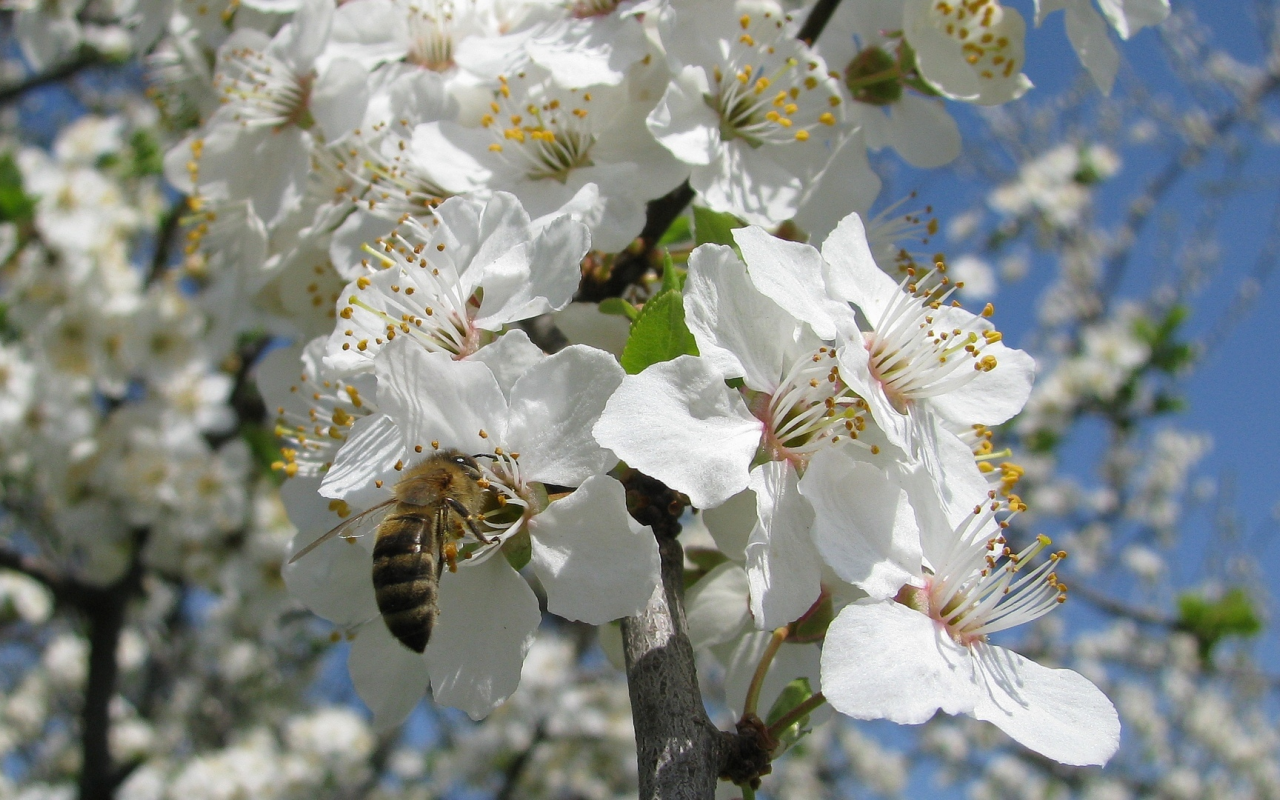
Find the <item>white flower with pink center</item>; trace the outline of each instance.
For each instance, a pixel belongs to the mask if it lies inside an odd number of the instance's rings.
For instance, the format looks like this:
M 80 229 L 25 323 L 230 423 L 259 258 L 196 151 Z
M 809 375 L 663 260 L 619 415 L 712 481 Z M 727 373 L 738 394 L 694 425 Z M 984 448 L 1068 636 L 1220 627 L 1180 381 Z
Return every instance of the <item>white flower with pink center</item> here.
M 1070 765 L 1104 764 L 1119 746 L 1120 725 L 1114 706 L 1092 682 L 1072 670 L 1048 668 L 991 642 L 989 636 L 1043 616 L 1065 600 L 1066 588 L 1057 577 L 1056 566 L 1066 554 L 1059 552 L 1035 562 L 1050 543 L 1044 535 L 1016 550 L 1005 535 L 1008 518 L 1024 507 L 1017 498 L 997 502 L 994 491 L 984 492 L 976 469 L 957 460 L 949 464 L 956 497 L 976 488 L 976 506 L 940 500 L 927 476 L 890 476 L 864 464 L 840 465 L 814 487 L 812 469 L 801 489 L 815 496 L 815 533 L 838 573 L 847 574 L 870 564 L 864 553 L 891 551 L 898 566 L 909 564 L 913 541 L 916 557 L 913 574 L 892 599 L 869 598 L 846 606 L 828 628 L 821 661 L 823 693 L 835 710 L 858 719 L 885 719 L 904 724 L 921 724 L 938 712 L 964 714 L 992 723 L 1025 746 L 1049 758 Z M 818 491 L 834 480 L 842 491 Z

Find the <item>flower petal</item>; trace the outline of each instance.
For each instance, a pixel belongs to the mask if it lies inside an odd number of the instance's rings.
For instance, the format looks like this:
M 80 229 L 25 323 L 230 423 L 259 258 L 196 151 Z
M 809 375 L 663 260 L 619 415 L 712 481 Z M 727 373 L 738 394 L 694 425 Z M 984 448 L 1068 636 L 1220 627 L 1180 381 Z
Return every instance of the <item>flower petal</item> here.
M 763 424 L 750 414 L 739 394 L 726 386 L 721 376 L 703 358 L 683 356 L 651 366 L 637 375 L 627 376 L 608 402 L 593 431 L 596 439 L 628 464 L 686 494 L 697 508 L 713 508 L 747 487 L 751 461 L 759 445 Z
M 1012 651 L 991 644 L 974 648 L 978 673 L 986 685 L 974 711 L 975 718 L 991 722 L 1024 746 L 1060 763 L 1077 766 L 1105 764 L 1118 748 L 1120 739 L 1120 722 L 1114 705 L 1092 682 L 1072 670 L 1047 668 Z
M 813 511 L 808 501 L 798 492 L 798 478 L 795 468 L 788 462 L 771 461 L 751 470 L 751 486 L 757 497 L 757 522 L 746 548 L 746 563 L 751 595 L 751 611 L 759 628 L 771 630 L 796 620 L 807 612 L 821 594 L 821 561 L 809 533 L 813 520 Z
M 746 572 L 736 563 L 729 561 L 717 566 L 699 580 L 686 592 L 685 605 L 690 640 L 695 650 L 724 643 L 734 638 L 750 623 L 749 598 L 749 586 Z
M 968 649 L 957 644 L 929 617 L 891 601 L 875 603 L 856 603 L 845 607 L 828 628 L 821 659 L 823 691 L 829 702 L 839 712 L 858 719 L 887 719 L 902 724 L 920 724 L 931 718 L 939 709 L 948 714 L 971 713 L 979 701 L 980 692 L 974 681 L 974 665 Z
M 852 310 L 846 305 L 830 298 L 823 277 L 827 268 L 818 250 L 808 244 L 782 240 L 753 225 L 731 232 L 746 262 L 751 283 L 763 294 L 777 303 L 795 319 L 807 322 L 820 339 L 833 340 L 838 330 L 853 329 L 856 325 Z
M 657 542 L 651 529 L 636 522 L 628 515 L 623 486 L 614 478 L 598 475 L 588 479 L 570 495 L 553 503 L 529 523 L 532 545 L 532 565 L 547 592 L 548 610 L 562 617 L 596 625 L 636 613 L 645 606 L 660 580 Z
M 388 487 L 398 477 L 393 464 L 405 457 L 406 451 L 401 431 L 387 415 L 379 413 L 358 419 L 352 426 L 346 442 L 335 456 L 333 466 L 323 477 L 319 492 L 326 497 L 343 499 L 354 508 L 367 508 L 388 498 L 386 490 L 377 488 L 375 483 L 381 479 Z
M 443 353 L 430 353 L 403 337 L 388 344 L 375 360 L 379 405 L 398 426 L 406 447 L 421 445 L 426 448 L 437 442 L 443 447 L 455 447 L 472 453 L 485 452 L 493 447 L 481 433 L 482 429 L 493 441 L 501 442 L 505 433 L 507 412 L 506 401 L 493 374 L 485 364 L 474 361 L 455 361 Z
M 616 457 L 596 442 L 592 430 L 613 393 L 623 381 L 624 372 L 612 355 L 584 345 L 571 345 L 531 367 L 512 387 L 509 426 L 503 440 L 509 450 L 521 453 L 520 469 L 527 479 L 566 486 L 577 486 L 591 476 L 602 473 L 616 464 Z
M 746 267 L 728 246 L 708 244 L 696 248 L 690 256 L 688 277 L 683 298 L 687 323 L 697 342 L 699 354 L 711 364 L 726 378 L 742 377 L 747 386 L 758 391 L 770 392 L 776 389 L 781 376 L 788 343 L 795 338 L 798 324 L 795 318 L 754 286 L 748 276 Z
M 889 473 L 870 463 L 855 460 L 844 450 L 826 449 L 815 454 L 798 489 L 812 504 L 815 516 L 812 532 L 814 543 L 824 559 L 842 579 L 863 589 L 874 600 L 892 598 L 907 581 L 920 575 L 921 563 L 920 531 L 906 491 Z
M 404 720 L 423 697 L 428 684 L 427 665 L 420 654 L 411 651 L 393 637 L 379 618 L 362 626 L 351 645 L 348 657 L 348 669 L 357 693 L 373 713 L 375 727 L 380 730 L 389 730 Z
M 461 709 L 473 719 L 484 718 L 517 688 L 523 662 L 541 619 L 537 598 L 523 578 L 500 556 L 476 564 L 466 565 L 441 577 L 439 601 L 440 615 L 429 641 L 426 654 L 434 700 Z

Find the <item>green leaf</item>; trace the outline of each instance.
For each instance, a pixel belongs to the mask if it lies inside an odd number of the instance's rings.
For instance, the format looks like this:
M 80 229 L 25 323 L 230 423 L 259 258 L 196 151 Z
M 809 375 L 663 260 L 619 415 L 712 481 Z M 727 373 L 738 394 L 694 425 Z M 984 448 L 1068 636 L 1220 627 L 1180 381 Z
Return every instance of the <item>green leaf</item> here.
M 646 303 L 632 325 L 629 337 L 622 354 L 621 365 L 628 374 L 637 374 L 650 365 L 673 359 L 681 355 L 697 355 L 696 343 L 685 322 L 681 292 L 666 289 Z
M 693 209 L 695 241 L 698 245 L 709 243 L 726 245 L 736 247 L 731 231 L 736 228 L 745 227 L 746 223 L 731 214 L 715 212 L 695 205 Z
M 687 275 L 686 271 L 676 267 L 673 262 L 669 251 L 664 251 L 663 256 L 663 276 L 662 291 L 670 290 L 681 292 L 683 288 Z
M 640 311 L 629 302 L 621 298 L 612 297 L 601 301 L 598 307 L 599 311 L 604 314 L 623 316 L 634 323 Z
M 692 227 L 689 216 L 681 213 L 673 222 L 658 242 L 658 247 L 667 247 L 693 240 Z
M 284 476 L 282 472 L 272 468 L 273 464 L 283 461 L 283 456 L 273 429 L 264 425 L 254 424 L 242 424 L 238 432 L 248 446 L 262 473 L 266 475 L 277 485 L 283 484 Z
M 1179 614 L 1177 628 L 1193 635 L 1197 640 L 1201 657 L 1207 661 L 1211 656 L 1213 648 L 1226 636 L 1252 637 L 1261 631 L 1262 623 L 1254 608 L 1251 598 L 1244 589 L 1237 587 L 1229 590 L 1218 599 L 1212 600 L 1194 593 L 1184 593 L 1178 599 Z
M 801 677 L 790 682 L 774 702 L 766 717 L 765 724 L 771 727 L 788 713 L 812 697 L 814 693 L 807 678 Z M 775 753 L 775 757 L 793 745 L 808 732 L 807 727 L 810 718 L 807 713 L 785 730 L 777 732 L 777 739 L 781 746 Z
M 163 173 L 163 151 L 154 136 L 148 131 L 140 129 L 132 134 L 129 141 L 132 150 L 133 160 L 131 171 L 134 176 L 158 175 Z
M 36 203 L 35 199 L 29 196 L 23 191 L 21 173 L 11 153 L 4 153 L 0 158 L 0 221 L 25 222 L 33 217 Z

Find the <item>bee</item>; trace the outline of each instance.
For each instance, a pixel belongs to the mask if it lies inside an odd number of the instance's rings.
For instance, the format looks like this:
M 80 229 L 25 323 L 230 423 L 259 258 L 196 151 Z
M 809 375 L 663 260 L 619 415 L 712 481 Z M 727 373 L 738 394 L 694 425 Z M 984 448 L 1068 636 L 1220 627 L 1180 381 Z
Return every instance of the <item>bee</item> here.
M 416 652 L 423 653 L 438 615 L 438 584 L 443 567 L 454 569 L 458 552 L 456 542 L 468 531 L 484 544 L 493 543 L 481 533 L 479 525 L 487 484 L 474 457 L 452 449 L 439 451 L 408 470 L 394 485 L 392 498 L 340 523 L 293 556 L 289 563 L 295 562 L 323 543 L 348 531 L 372 514 L 390 507 L 376 528 L 372 575 L 378 609 L 388 629 L 403 645 Z

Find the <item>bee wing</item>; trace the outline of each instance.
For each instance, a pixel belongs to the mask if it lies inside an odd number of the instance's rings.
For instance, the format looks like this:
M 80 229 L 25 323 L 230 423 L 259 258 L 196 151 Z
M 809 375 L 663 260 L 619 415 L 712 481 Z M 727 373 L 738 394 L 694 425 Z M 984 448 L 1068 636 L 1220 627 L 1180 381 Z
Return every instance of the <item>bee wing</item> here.
M 343 534 L 362 523 L 375 513 L 384 510 L 397 501 L 393 497 L 343 521 L 322 535 L 292 556 L 288 563 L 291 564 L 297 561 L 323 543 Z

